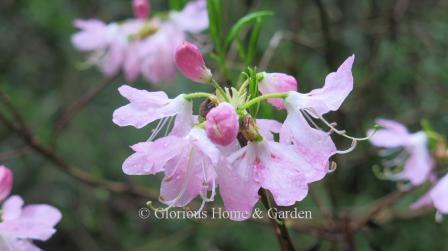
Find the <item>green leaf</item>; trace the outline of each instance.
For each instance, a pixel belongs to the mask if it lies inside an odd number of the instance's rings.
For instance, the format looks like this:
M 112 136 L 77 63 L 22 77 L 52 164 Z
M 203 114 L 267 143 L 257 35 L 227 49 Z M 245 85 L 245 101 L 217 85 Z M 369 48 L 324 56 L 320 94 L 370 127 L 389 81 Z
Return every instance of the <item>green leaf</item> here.
M 231 44 L 235 39 L 242 29 L 247 26 L 259 19 L 261 19 L 265 17 L 271 16 L 274 14 L 270 11 L 259 11 L 247 15 L 238 20 L 238 22 L 234 25 L 233 25 L 228 34 L 224 44 L 224 49 L 226 53 L 229 49 Z
M 187 2 L 187 0 L 169 0 L 169 5 L 171 10 L 175 10 L 179 11 L 179 10 L 183 9 L 183 8 Z
M 210 35 L 215 47 L 216 51 L 220 54 L 221 54 L 221 1 L 219 0 L 207 0 L 207 6 L 209 21 L 209 25 Z
M 256 53 L 257 45 L 261 31 L 262 25 L 262 20 L 260 17 L 256 19 L 256 22 L 251 32 L 251 37 L 250 35 L 249 43 L 247 48 L 247 52 L 245 60 L 245 65 L 248 66 L 252 63 Z

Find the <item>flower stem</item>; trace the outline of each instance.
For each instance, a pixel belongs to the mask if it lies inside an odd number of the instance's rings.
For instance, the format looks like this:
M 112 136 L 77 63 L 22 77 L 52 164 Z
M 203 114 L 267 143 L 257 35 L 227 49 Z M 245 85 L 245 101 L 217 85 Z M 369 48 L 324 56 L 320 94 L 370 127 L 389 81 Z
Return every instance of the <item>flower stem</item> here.
M 226 101 L 229 101 L 229 99 L 224 91 L 220 85 L 213 79 L 211 79 L 211 82 L 212 84 L 216 89 L 223 97 Z
M 256 104 L 264 100 L 271 98 L 286 98 L 288 95 L 288 93 L 271 93 L 264 95 L 256 97 L 257 98 L 252 99 L 248 102 L 241 106 L 240 109 L 244 110 L 255 104 Z
M 276 236 L 280 246 L 280 250 L 283 251 L 295 251 L 295 249 L 291 239 L 289 235 L 287 227 L 286 227 L 284 219 L 276 218 L 270 218 L 271 223 L 274 229 L 274 232 Z M 260 189 L 259 193 L 261 197 L 261 200 L 266 210 L 268 210 L 272 207 L 270 199 L 265 189 Z
M 194 93 L 187 94 L 183 97 L 187 100 L 190 101 L 193 99 L 198 98 L 207 98 L 211 96 L 213 96 L 213 95 L 208 93 L 202 92 L 196 92 Z

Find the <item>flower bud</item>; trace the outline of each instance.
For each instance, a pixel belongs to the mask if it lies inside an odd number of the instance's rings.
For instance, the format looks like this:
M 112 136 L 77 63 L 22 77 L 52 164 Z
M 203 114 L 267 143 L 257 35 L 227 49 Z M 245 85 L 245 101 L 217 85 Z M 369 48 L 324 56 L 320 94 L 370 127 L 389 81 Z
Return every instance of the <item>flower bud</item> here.
M 195 82 L 202 83 L 207 83 L 212 79 L 212 74 L 210 70 L 206 66 L 202 55 L 199 49 L 194 45 L 188 42 L 183 42 L 176 50 L 175 58 L 175 62 L 178 69 L 182 72 L 184 76 L 191 80 Z
M 263 78 L 260 82 L 258 86 L 259 90 L 262 94 L 275 93 L 282 92 L 297 91 L 297 82 L 295 78 L 289 75 L 281 73 L 270 73 L 262 72 Z M 279 98 L 268 99 L 268 102 L 278 109 L 284 109 L 285 107 L 283 100 Z
M 211 141 L 222 146 L 226 146 L 232 143 L 235 139 L 238 133 L 239 129 L 239 125 L 238 116 L 235 111 L 234 107 L 228 103 L 222 103 L 209 111 L 206 117 L 206 122 L 205 128 L 207 135 Z
M 149 16 L 150 10 L 150 5 L 148 1 L 146 0 L 133 0 L 133 8 L 134 16 L 139 19 L 145 19 Z
M 10 169 L 9 169 L 4 166 L 0 166 L 0 201 L 4 200 L 10 193 L 12 188 L 13 182 L 13 175 Z
M 250 115 L 245 115 L 240 121 L 241 134 L 243 138 L 247 140 L 247 141 L 256 142 L 263 140 L 263 139 L 259 132 L 256 122 Z M 241 138 L 240 141 L 241 143 Z

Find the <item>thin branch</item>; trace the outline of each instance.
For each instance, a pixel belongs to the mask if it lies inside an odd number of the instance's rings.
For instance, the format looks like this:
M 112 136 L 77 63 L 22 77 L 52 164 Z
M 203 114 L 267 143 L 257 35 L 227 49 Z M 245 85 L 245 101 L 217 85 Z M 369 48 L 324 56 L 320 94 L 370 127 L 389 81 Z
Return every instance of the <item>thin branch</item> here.
M 0 119 L 6 126 L 8 128 L 14 132 L 32 149 L 44 157 L 52 163 L 60 170 L 86 184 L 95 187 L 100 187 L 116 193 L 128 193 L 136 196 L 148 198 L 158 198 L 157 194 L 153 192 L 139 187 L 124 183 L 95 177 L 92 176 L 87 172 L 75 166 L 68 163 L 61 157 L 51 149 L 37 141 L 31 131 L 24 128 L 28 128 L 25 123 L 23 126 L 18 126 L 9 120 L 4 114 L 0 112 Z M 15 119 L 23 122 L 24 121 L 22 117 L 15 107 L 11 104 L 7 107 L 13 115 Z M 4 104 L 6 95 L 4 95 L 0 90 L 0 97 Z
M 274 229 L 274 232 L 279 243 L 281 251 L 295 251 L 295 249 L 286 227 L 284 219 L 278 219 L 270 218 L 270 221 Z M 267 211 L 268 210 L 272 208 L 272 206 L 269 197 L 265 189 L 260 189 L 259 193 L 261 197 L 261 200 L 263 204 Z
M 16 158 L 29 153 L 30 151 L 31 153 L 31 149 L 29 146 L 25 146 L 14 150 L 6 152 L 0 153 L 0 162 L 2 162 L 9 159 Z
M 106 78 L 100 83 L 89 90 L 77 100 L 63 111 L 59 117 L 56 121 L 55 125 L 57 132 L 69 126 L 71 122 L 82 109 L 87 105 L 100 93 L 108 86 L 116 80 L 118 75 L 112 77 Z

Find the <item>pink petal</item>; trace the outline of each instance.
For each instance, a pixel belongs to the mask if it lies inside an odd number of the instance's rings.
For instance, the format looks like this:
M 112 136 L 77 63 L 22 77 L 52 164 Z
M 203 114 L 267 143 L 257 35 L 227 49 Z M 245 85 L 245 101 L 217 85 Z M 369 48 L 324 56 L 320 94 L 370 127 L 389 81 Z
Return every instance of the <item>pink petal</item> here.
M 306 162 L 299 167 L 305 171 L 303 171 L 309 183 L 322 179 L 328 171 L 329 165 L 329 159 L 337 150 L 331 138 L 327 133 L 309 126 L 302 114 L 301 114 L 292 108 L 288 108 L 288 115 L 282 126 L 280 133 L 280 142 L 286 144 L 293 144 L 295 152 Z
M 188 32 L 197 33 L 208 28 L 209 24 L 207 9 L 205 0 L 197 0 L 189 2 L 181 12 L 175 12 L 171 13 L 171 20 L 179 27 L 183 30 Z
M 448 214 L 448 175 L 445 175 L 436 185 L 430 192 L 430 195 L 433 201 L 435 207 L 439 212 L 444 214 Z
M 94 19 L 84 20 L 78 19 L 74 21 L 74 26 L 82 30 L 73 35 L 71 39 L 74 46 L 78 49 L 82 51 L 90 51 L 105 47 L 108 45 L 109 39 L 107 28 L 106 24 L 99 20 Z
M 52 206 L 43 204 L 33 204 L 24 207 L 22 213 L 20 217 L 22 220 L 35 222 L 36 224 L 40 224 L 43 226 L 53 227 L 61 220 L 62 216 L 61 212 L 56 208 Z
M 265 119 L 257 119 L 256 122 L 261 135 L 262 135 L 264 139 L 272 141 L 274 140 L 273 135 L 275 133 L 279 133 L 282 126 L 283 125 L 279 122 L 275 120 Z
M 237 213 L 231 213 L 232 220 L 241 221 L 250 218 L 253 209 L 259 199 L 258 192 L 260 188 L 260 184 L 250 177 L 239 175 L 237 171 L 230 166 L 223 164 L 217 169 L 218 175 L 218 182 L 220 189 L 220 194 L 223 200 L 226 210 L 230 212 L 239 212 Z
M 404 169 L 402 173 L 398 175 L 410 181 L 414 185 L 419 185 L 427 180 L 432 169 L 433 163 L 426 147 L 426 145 L 417 145 L 410 149 L 409 150 L 410 156 L 407 160 L 405 164 Z
M 12 220 L 17 218 L 21 215 L 24 202 L 20 196 L 15 195 L 10 197 L 3 203 L 2 208 L 2 220 L 5 221 Z
M 306 176 L 301 172 L 300 167 L 301 164 L 299 160 L 293 157 L 297 155 L 293 151 L 290 146 L 281 144 L 276 142 L 266 142 L 264 146 L 257 146 L 260 147 L 265 147 L 267 149 L 259 150 L 259 154 L 264 167 L 263 176 L 262 187 L 269 190 L 272 194 L 277 205 L 282 206 L 291 206 L 297 201 L 303 200 L 306 196 L 308 192 L 308 182 Z
M 13 175 L 10 169 L 4 166 L 0 165 L 0 201 L 2 201 L 10 194 L 13 184 Z
M 395 121 L 383 119 L 376 119 L 376 123 L 385 129 L 378 129 L 369 140 L 372 144 L 379 147 L 383 147 L 390 148 L 402 146 L 408 144 L 410 139 L 410 135 L 406 128 L 401 124 Z M 371 129 L 367 134 L 372 134 L 373 132 Z

